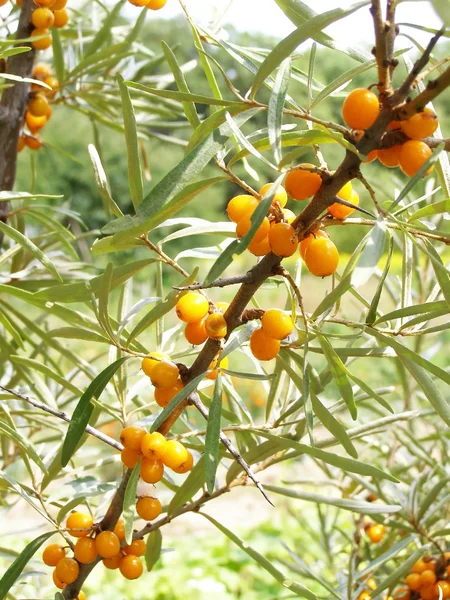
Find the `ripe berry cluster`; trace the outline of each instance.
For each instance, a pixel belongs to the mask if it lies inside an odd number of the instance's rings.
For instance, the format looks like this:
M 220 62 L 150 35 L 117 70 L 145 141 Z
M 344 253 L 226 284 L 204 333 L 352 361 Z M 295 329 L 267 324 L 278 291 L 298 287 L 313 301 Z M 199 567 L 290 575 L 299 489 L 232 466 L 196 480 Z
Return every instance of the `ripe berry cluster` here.
M 50 67 L 45 64 L 40 64 L 35 66 L 33 73 L 33 78 L 43 82 L 52 88 L 51 91 L 36 84 L 31 84 L 32 96 L 28 104 L 24 124 L 27 128 L 28 132 L 22 131 L 18 143 L 18 148 L 19 152 L 26 146 L 34 150 L 38 150 L 42 145 L 42 141 L 38 133 L 46 124 L 50 118 L 52 113 L 52 109 L 49 100 L 54 98 L 58 91 L 59 87 L 59 82 L 53 75 Z
M 32 12 L 31 22 L 34 27 L 30 37 L 40 37 L 32 42 L 32 46 L 38 50 L 46 50 L 52 43 L 52 38 L 49 30 L 51 27 L 58 28 L 63 28 L 69 22 L 69 15 L 65 7 L 68 0 L 34 0 L 35 4 L 39 7 Z
M 151 10 L 157 11 L 164 7 L 167 2 L 167 0 L 128 0 L 132 5 L 140 7 L 144 7 L 144 6 Z
M 420 559 L 412 566 L 411 571 L 406 577 L 404 581 L 406 587 L 401 590 L 402 593 L 401 600 L 446 600 L 450 599 L 450 552 L 446 552 L 438 557 L 427 555 Z
M 401 131 L 410 139 L 404 143 L 395 145 L 389 148 L 370 151 L 366 162 L 373 162 L 376 158 L 385 166 L 391 168 L 399 166 L 405 174 L 412 178 L 433 153 L 427 144 L 421 140 L 433 135 L 438 126 L 437 114 L 427 107 L 407 120 L 401 121 L 392 121 L 388 127 L 389 131 Z M 378 97 L 368 89 L 357 88 L 348 95 L 343 103 L 342 112 L 343 118 L 346 124 L 355 131 L 357 140 L 361 139 L 365 130 L 373 124 L 378 116 L 380 107 Z

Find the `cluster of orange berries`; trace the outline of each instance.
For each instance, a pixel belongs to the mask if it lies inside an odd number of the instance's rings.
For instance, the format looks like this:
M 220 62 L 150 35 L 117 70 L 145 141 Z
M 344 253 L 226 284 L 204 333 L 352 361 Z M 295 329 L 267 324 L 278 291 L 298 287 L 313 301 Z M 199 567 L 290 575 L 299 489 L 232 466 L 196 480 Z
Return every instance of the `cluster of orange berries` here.
M 401 131 L 410 139 L 403 143 L 384 149 L 373 150 L 368 154 L 367 162 L 371 162 L 377 159 L 385 166 L 391 168 L 399 166 L 405 174 L 411 177 L 415 175 L 433 153 L 427 144 L 421 140 L 433 135 L 438 126 L 438 119 L 434 111 L 427 107 L 407 120 L 391 122 L 388 129 L 392 131 Z M 372 91 L 362 88 L 357 88 L 348 95 L 343 103 L 342 112 L 343 118 L 346 124 L 355 131 L 357 140 L 361 139 L 365 130 L 373 124 L 378 116 L 380 107 L 378 98 Z
M 446 600 L 450 599 L 450 552 L 446 552 L 437 558 L 427 555 L 420 559 L 412 566 L 411 571 L 405 578 L 404 583 L 406 586 L 398 590 L 398 600 Z
M 49 30 L 51 27 L 58 28 L 64 27 L 69 22 L 69 15 L 65 7 L 68 0 L 34 0 L 35 4 L 39 7 L 33 11 L 31 18 L 31 22 L 34 27 L 30 37 L 40 37 L 32 42 L 32 46 L 38 50 L 46 50 L 52 43 L 52 38 Z
M 270 360 L 276 357 L 280 349 L 280 342 L 291 334 L 294 329 L 294 324 L 291 316 L 278 309 L 270 309 L 265 311 L 261 319 L 261 327 L 254 330 L 250 338 L 250 350 L 254 357 L 259 360 L 264 361 Z
M 297 201 L 304 201 L 316 194 L 322 185 L 322 179 L 313 164 L 305 163 L 299 165 L 287 174 L 284 186 L 279 186 L 274 196 L 269 216 L 264 218 L 248 246 L 249 251 L 256 256 L 263 256 L 271 252 L 283 258 L 292 256 L 298 248 L 308 270 L 314 275 L 321 277 L 332 275 L 339 264 L 339 254 L 335 245 L 324 232 L 310 234 L 300 243 L 292 224 L 296 216 L 291 210 L 285 208 L 288 196 Z M 236 234 L 241 239 L 251 228 L 251 217 L 259 203 L 258 199 L 249 195 L 240 195 L 231 199 L 227 206 L 227 212 L 230 219 L 236 223 Z M 355 207 L 359 205 L 359 196 L 348 181 L 337 193 L 338 198 L 351 203 Z M 329 215 L 342 221 L 356 209 L 336 202 L 327 208 Z M 260 196 L 264 196 L 272 184 L 266 184 L 260 191 Z
M 140 476 L 145 483 L 155 484 L 162 479 L 164 472 L 164 467 L 168 467 L 175 472 L 184 474 L 192 468 L 193 462 L 193 456 L 181 443 L 175 440 L 168 440 L 161 434 L 157 432 L 149 433 L 143 428 L 136 426 L 129 426 L 122 430 L 120 440 L 124 447 L 121 454 L 122 463 L 128 468 L 134 468 L 142 457 Z M 137 506 L 138 514 L 144 518 L 139 512 Z
M 80 565 L 89 564 L 101 558 L 105 567 L 109 569 L 119 569 L 122 575 L 127 579 L 137 579 L 143 572 L 143 566 L 140 557 L 145 554 L 146 545 L 143 539 L 137 539 L 128 545 L 124 543 L 125 537 L 124 521 L 120 518 L 112 532 L 108 530 L 96 532 L 91 515 L 79 512 L 74 512 L 66 519 L 66 528 L 71 536 L 78 539 L 73 548 L 73 557 L 66 556 L 67 548 L 57 544 L 50 544 L 44 550 L 42 555 L 43 563 L 54 568 L 53 581 L 57 588 L 61 589 L 77 580 L 80 570 Z M 81 590 L 76 600 L 83 600 L 87 598 Z M 159 512 L 155 509 L 152 514 L 159 515 L 162 509 L 159 504 Z
M 51 90 L 42 87 L 37 84 L 32 84 L 32 90 L 34 93 L 28 104 L 25 116 L 25 125 L 30 133 L 23 131 L 19 138 L 18 145 L 19 152 L 26 146 L 34 150 L 38 150 L 42 145 L 42 141 L 38 133 L 46 124 L 50 118 L 52 113 L 52 109 L 49 100 L 54 98 L 59 88 L 59 82 L 53 75 L 50 67 L 45 64 L 35 65 L 33 72 L 33 78 L 43 82 L 50 86 Z
M 164 7 L 167 2 L 167 0 L 128 0 L 132 5 L 140 7 L 144 7 L 144 6 L 151 10 L 157 11 Z

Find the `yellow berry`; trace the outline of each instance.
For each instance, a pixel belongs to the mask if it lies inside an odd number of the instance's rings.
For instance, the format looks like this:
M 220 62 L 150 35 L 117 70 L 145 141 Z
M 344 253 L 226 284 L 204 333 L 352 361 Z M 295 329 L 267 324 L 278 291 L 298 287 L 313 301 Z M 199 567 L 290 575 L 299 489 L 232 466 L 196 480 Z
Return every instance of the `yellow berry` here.
M 437 116 L 432 109 L 426 108 L 421 112 L 416 114 L 407 120 L 400 122 L 401 129 L 409 138 L 419 140 L 433 135 L 438 126 L 438 120 Z
M 118 569 L 120 565 L 120 563 L 123 557 L 123 555 L 121 552 L 109 558 L 106 558 L 102 560 L 103 565 L 108 569 L 113 570 Z
M 154 367 L 162 361 L 160 360 L 166 360 L 170 358 L 167 355 L 159 352 L 152 352 L 148 357 L 143 358 L 141 367 L 144 373 L 149 377 L 151 377 L 151 373 Z
M 119 567 L 121 573 L 125 578 L 129 580 L 133 580 L 138 578 L 142 575 L 143 571 L 143 566 L 141 561 L 139 557 L 132 555 L 126 555 L 121 559 Z
M 253 240 L 249 243 L 248 249 L 252 254 L 258 257 L 266 255 L 271 252 L 271 246 L 269 241 L 269 237 L 267 235 L 262 241 L 256 242 Z
M 71 536 L 79 538 L 87 536 L 90 532 L 93 524 L 93 520 L 91 516 L 87 514 L 79 512 L 77 512 L 70 514 L 66 521 L 66 527 L 68 531 Z
M 238 223 L 244 216 L 251 215 L 254 211 L 258 205 L 258 200 L 254 197 L 250 195 L 240 195 L 233 198 L 228 202 L 227 209 L 228 216 L 232 222 Z
M 123 552 L 127 555 L 132 555 L 140 557 L 144 555 L 146 550 L 146 542 L 142 539 L 133 540 L 131 544 L 124 547 Z
M 337 202 L 329 206 L 327 210 L 329 214 L 331 214 L 334 218 L 338 219 L 343 220 L 355 211 L 355 209 L 342 204 Z M 356 191 L 353 190 L 349 200 L 347 200 L 356 206 L 360 205 L 359 204 L 359 196 Z
M 278 353 L 280 348 L 280 341 L 268 336 L 261 327 L 253 332 L 250 338 L 250 349 L 254 357 L 262 361 L 272 360 Z
M 27 109 L 29 113 L 35 117 L 39 117 L 46 116 L 48 111 L 48 106 L 49 104 L 47 99 L 43 94 L 38 94 L 33 98 L 31 99 L 28 105 Z
M 314 275 L 320 277 L 328 276 L 334 273 L 339 263 L 339 253 L 334 243 L 329 238 L 316 237 L 309 244 L 305 253 L 304 261 L 309 271 Z
M 225 318 L 220 312 L 216 312 L 209 315 L 208 316 L 205 321 L 205 328 L 207 333 L 210 338 L 216 339 L 220 339 L 224 338 L 227 334 L 227 324 Z
M 44 563 L 48 566 L 52 566 L 53 567 L 57 565 L 59 561 L 65 557 L 65 552 L 64 548 L 57 544 L 49 544 L 44 550 L 42 555 L 42 559 Z
M 314 196 L 318 191 L 322 184 L 322 179 L 319 174 L 307 170 L 297 169 L 289 172 L 286 177 L 285 182 L 285 188 L 289 196 L 295 200 L 302 201 Z M 301 167 L 313 168 L 315 166 L 309 163 L 305 163 L 298 166 Z
M 176 385 L 178 381 L 179 377 L 179 371 L 177 366 L 173 363 L 169 361 L 160 361 L 152 370 L 150 378 L 152 383 L 155 387 L 172 387 Z
M 163 478 L 164 472 L 164 465 L 162 461 L 158 459 L 143 458 L 140 469 L 140 475 L 143 481 L 147 483 L 154 484 L 158 482 Z
M 80 563 L 84 564 L 88 564 L 92 562 L 97 558 L 98 554 L 95 540 L 89 537 L 84 537 L 79 539 L 75 545 L 74 550 L 74 556 L 76 560 Z
M 278 256 L 283 257 L 288 257 L 293 255 L 297 249 L 298 239 L 291 224 L 279 222 L 281 223 L 276 223 L 271 226 L 268 237 L 272 252 Z
M 328 238 L 328 236 L 325 231 L 321 230 L 316 230 L 316 231 L 308 235 L 300 242 L 299 247 L 300 256 L 301 256 L 304 260 L 306 251 L 309 246 L 309 245 L 316 237 Z
M 195 292 L 188 292 L 179 299 L 176 305 L 176 313 L 179 319 L 187 323 L 195 323 L 202 320 L 207 315 L 209 308 L 209 303 L 206 297 L 199 293 Z
M 183 384 L 181 381 L 177 381 L 174 386 L 168 387 L 155 388 L 154 394 L 154 398 L 156 402 L 160 407 L 164 407 L 168 405 L 171 400 L 183 389 Z
M 57 579 L 65 584 L 70 584 L 74 582 L 77 578 L 79 574 L 79 565 L 77 561 L 71 558 L 62 558 L 58 563 L 55 568 L 55 576 Z
M 54 11 L 54 20 L 53 27 L 57 28 L 61 28 L 63 27 L 68 23 L 69 19 L 69 15 L 66 9 L 62 7 L 62 9 Z
M 261 223 L 254 234 L 252 239 L 255 243 L 260 242 L 269 234 L 270 227 L 270 223 L 267 217 L 265 217 Z M 249 231 L 252 225 L 251 219 L 251 215 L 244 216 L 237 224 L 236 231 L 237 238 L 243 238 Z
M 368 128 L 374 123 L 378 116 L 380 107 L 378 98 L 372 91 L 362 88 L 358 88 L 349 93 L 344 102 L 342 108 L 342 115 L 347 126 L 353 129 L 364 130 Z
M 395 145 L 390 148 L 382 149 L 384 148 L 378 150 L 377 153 L 380 163 L 389 168 L 393 168 L 398 166 L 399 164 L 401 148 L 401 145 Z
M 140 497 L 136 504 L 136 511 L 140 518 L 147 521 L 151 521 L 157 518 L 161 514 L 162 510 L 161 502 L 157 498 L 151 497 Z
M 50 9 L 41 7 L 34 10 L 31 17 L 31 21 L 34 27 L 40 29 L 47 29 L 52 26 L 54 21 L 54 17 L 53 13 Z
M 386 531 L 386 529 L 384 525 L 380 524 L 374 524 L 370 526 L 369 526 L 366 531 L 367 535 L 373 544 L 374 543 L 379 543 L 384 538 Z
M 111 531 L 106 530 L 97 535 L 95 539 L 95 544 L 97 552 L 102 558 L 110 558 L 116 555 L 120 552 L 120 543 L 119 539 L 115 533 Z
M 171 469 L 176 469 L 181 467 L 185 462 L 190 460 L 188 450 L 179 442 L 175 440 L 171 440 L 166 443 L 163 454 L 162 458 L 164 465 Z
M 33 47 L 38 50 L 44 50 L 51 46 L 52 42 L 52 38 L 49 33 L 48 29 L 35 28 L 31 33 L 31 37 L 43 36 L 39 38 L 41 39 L 37 39 L 32 42 Z
M 277 189 L 273 198 L 272 203 L 273 204 L 277 202 L 282 209 L 286 205 L 287 201 L 287 195 L 286 191 L 284 187 L 280 185 Z M 259 194 L 263 197 L 267 193 L 268 193 L 273 184 L 271 183 L 267 183 L 260 189 Z
M 124 448 L 121 453 L 121 461 L 126 468 L 133 469 L 137 465 L 141 456 L 140 452 L 135 450 L 131 450 L 127 448 Z
M 432 152 L 428 145 L 421 141 L 414 140 L 410 140 L 402 144 L 400 152 L 399 161 L 402 171 L 408 176 L 413 177 L 421 167 L 422 167 L 432 154 Z M 431 172 L 431 168 L 426 174 L 427 175 Z
M 203 343 L 207 340 L 208 336 L 205 326 L 205 320 L 203 319 L 193 323 L 187 323 L 184 334 L 186 339 L 190 344 L 195 345 L 199 345 Z
M 155 459 L 161 459 L 163 454 L 166 443 L 166 440 L 164 436 L 156 431 L 152 433 L 147 433 L 142 440 L 141 449 L 142 453 L 146 458 Z
M 128 426 L 121 431 L 120 437 L 120 441 L 125 448 L 139 452 L 141 448 L 141 444 L 142 440 L 146 434 L 146 430 L 141 427 L 137 426 Z
M 270 309 L 265 311 L 264 315 L 262 316 L 261 323 L 263 331 L 270 337 L 277 340 L 282 340 L 292 333 L 294 328 L 294 324 L 291 317 L 284 312 L 278 309 Z

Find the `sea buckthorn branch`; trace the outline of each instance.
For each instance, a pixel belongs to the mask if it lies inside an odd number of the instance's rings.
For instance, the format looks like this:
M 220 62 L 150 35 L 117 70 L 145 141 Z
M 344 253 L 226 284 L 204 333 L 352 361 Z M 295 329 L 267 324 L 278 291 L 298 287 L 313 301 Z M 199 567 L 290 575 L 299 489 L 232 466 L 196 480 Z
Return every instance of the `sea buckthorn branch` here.
M 16 391 L 0 385 L 0 389 L 22 401 L 26 402 L 31 405 L 68 423 L 70 423 L 71 419 L 65 412 L 54 409 L 34 399 L 24 395 Z M 91 426 L 87 425 L 85 429 L 86 433 L 93 436 L 120 451 L 123 449 L 122 444 Z
M 392 74 L 394 70 L 398 63 L 396 59 L 393 57 L 394 51 L 394 47 L 395 41 L 399 31 L 398 25 L 395 22 L 395 16 L 397 4 L 397 0 L 388 0 L 387 4 L 386 15 L 386 27 L 388 27 L 388 31 L 386 33 L 386 39 L 387 55 L 390 62 L 390 74 L 392 79 Z
M 161 257 L 164 263 L 170 266 L 186 278 L 189 276 L 189 273 L 183 269 L 180 265 L 169 256 L 158 246 L 152 243 L 148 238 L 147 234 L 141 234 L 140 238 L 150 249 Z
M 173 290 L 174 289 L 181 291 L 189 291 L 205 289 L 226 287 L 232 285 L 243 283 L 251 283 L 252 277 L 250 271 L 242 275 L 224 278 L 220 278 L 206 285 L 201 283 L 198 283 L 187 286 L 173 286 Z
M 16 170 L 18 141 L 28 99 L 29 84 L 18 81 L 4 90 L 1 98 L 0 109 L 0 191 L 11 191 L 14 185 Z M 7 65 L 7 73 L 21 77 L 30 77 L 34 60 L 35 51 L 32 47 L 29 52 L 17 54 L 8 58 Z M 23 0 L 16 36 L 17 39 L 27 38 L 31 30 L 30 25 L 31 15 L 35 7 L 33 0 Z M 6 222 L 9 209 L 9 201 L 0 203 L 0 221 Z M 3 243 L 4 234 L 0 231 L 0 251 Z
M 391 70 L 391 62 L 392 56 L 389 56 L 387 40 L 387 34 L 394 25 L 385 23 L 383 16 L 381 4 L 381 0 L 372 0 L 370 11 L 373 19 L 376 45 L 373 53 L 377 61 L 378 73 L 378 83 L 377 85 L 381 102 L 392 93 Z
M 450 66 L 436 79 L 429 81 L 424 91 L 412 100 L 403 105 L 396 110 L 394 114 L 395 119 L 404 120 L 423 110 L 425 106 L 450 86 Z

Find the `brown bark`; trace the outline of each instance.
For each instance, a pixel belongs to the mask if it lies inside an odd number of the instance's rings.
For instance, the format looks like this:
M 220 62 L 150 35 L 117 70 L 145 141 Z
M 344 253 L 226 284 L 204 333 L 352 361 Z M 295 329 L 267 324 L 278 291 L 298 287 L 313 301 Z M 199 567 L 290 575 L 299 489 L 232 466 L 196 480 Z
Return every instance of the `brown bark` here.
M 13 189 L 16 175 L 17 153 L 18 140 L 23 121 L 28 100 L 29 84 L 21 82 L 10 82 L 14 84 L 4 90 L 0 104 L 0 191 L 9 191 Z M 7 62 L 7 73 L 23 77 L 30 77 L 33 67 L 35 51 L 32 47 L 29 52 L 18 54 L 9 58 Z M 16 37 L 18 39 L 29 37 L 32 27 L 30 22 L 31 14 L 36 6 L 32 0 L 23 0 Z M 6 222 L 9 209 L 9 202 L 0 202 L 0 220 Z M 3 235 L 0 231 L 0 249 L 3 242 Z

